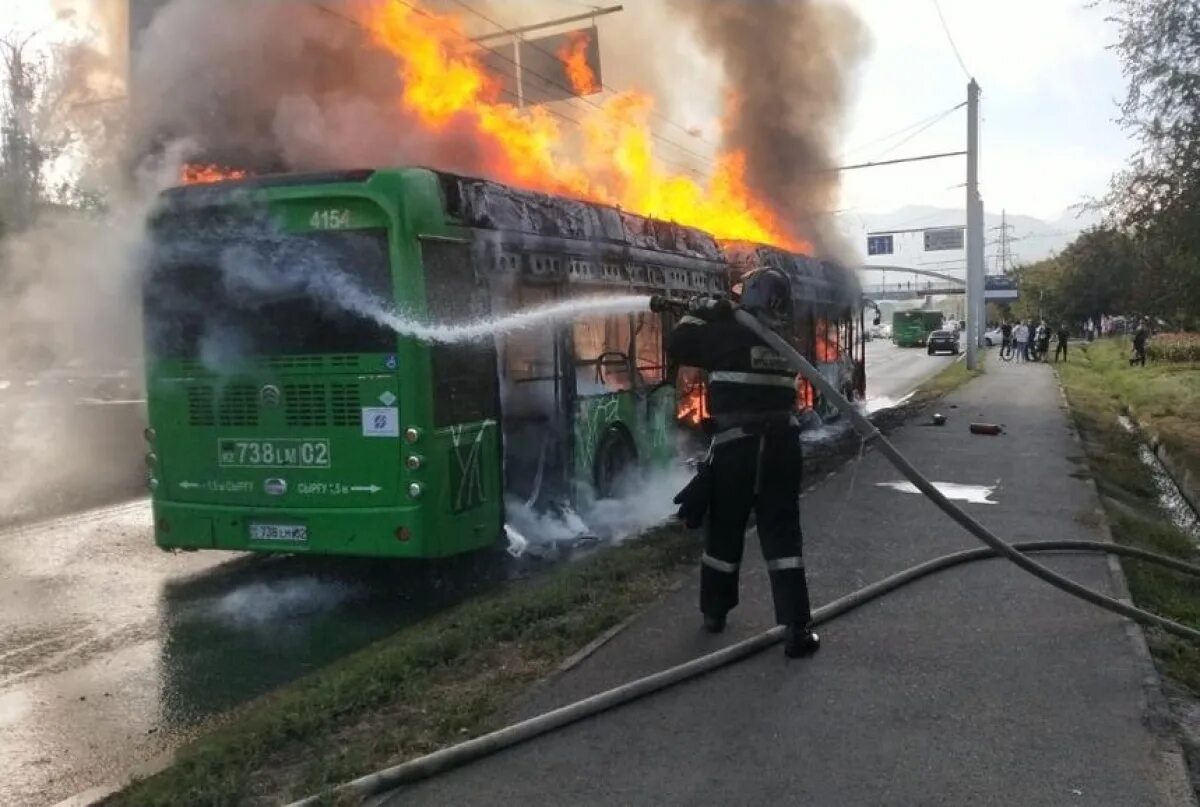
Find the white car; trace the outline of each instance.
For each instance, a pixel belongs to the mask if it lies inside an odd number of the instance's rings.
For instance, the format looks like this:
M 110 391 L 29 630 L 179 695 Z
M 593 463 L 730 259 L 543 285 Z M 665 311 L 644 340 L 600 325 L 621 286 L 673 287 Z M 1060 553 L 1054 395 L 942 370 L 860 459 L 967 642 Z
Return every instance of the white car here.
M 984 333 L 984 344 L 989 347 L 1002 344 L 1003 342 L 1003 334 L 1001 328 L 997 327 Z

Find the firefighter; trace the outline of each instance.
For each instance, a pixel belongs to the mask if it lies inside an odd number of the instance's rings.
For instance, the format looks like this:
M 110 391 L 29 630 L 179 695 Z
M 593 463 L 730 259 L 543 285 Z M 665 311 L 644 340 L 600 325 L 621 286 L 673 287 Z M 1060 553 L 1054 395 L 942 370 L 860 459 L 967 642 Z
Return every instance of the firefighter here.
M 707 631 L 722 632 L 728 612 L 738 604 L 738 581 L 746 527 L 753 511 L 772 587 L 777 623 L 787 626 L 785 652 L 788 657 L 806 656 L 819 648 L 819 637 L 811 628 L 811 614 L 802 547 L 799 505 L 801 458 L 798 423 L 795 417 L 796 375 L 781 356 L 733 319 L 733 304 L 727 300 L 694 300 L 667 341 L 673 364 L 700 367 L 708 372 L 708 431 L 713 436 L 708 456 L 697 476 L 675 501 L 681 505 L 680 515 L 693 527 L 707 514 L 705 551 L 702 558 L 700 606 Z M 790 322 L 792 298 L 788 278 L 776 269 L 755 269 L 743 277 L 739 305 L 777 331 Z

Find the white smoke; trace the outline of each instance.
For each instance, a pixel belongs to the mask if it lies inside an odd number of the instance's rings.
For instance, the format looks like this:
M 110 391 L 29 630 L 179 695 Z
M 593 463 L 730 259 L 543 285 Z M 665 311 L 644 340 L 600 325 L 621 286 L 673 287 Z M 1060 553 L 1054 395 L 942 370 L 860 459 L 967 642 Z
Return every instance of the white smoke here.
M 269 221 L 220 222 L 212 224 L 191 220 L 156 243 L 152 262 L 163 266 L 162 282 L 153 276 L 150 287 L 156 306 L 149 327 L 154 338 L 160 325 L 168 329 L 182 316 L 203 321 L 198 354 L 207 368 L 220 372 L 234 368 L 257 347 L 221 310 L 231 305 L 243 312 L 255 312 L 274 304 L 303 300 L 330 314 L 347 314 L 366 319 L 403 336 L 440 344 L 480 341 L 578 319 L 582 316 L 647 311 L 650 298 L 645 295 L 599 295 L 554 302 L 500 315 L 453 323 L 433 322 L 398 309 L 380 293 L 370 290 L 361 278 L 351 273 L 355 260 L 346 253 L 281 231 Z M 198 297 L 172 278 L 173 267 L 212 267 L 218 282 L 221 304 Z
M 132 380 L 135 390 L 123 390 L 121 398 L 139 398 L 142 359 L 140 322 L 141 270 L 146 247 L 146 222 L 160 190 L 178 175 L 182 147 L 172 147 L 163 158 L 137 171 L 132 183 L 115 191 L 106 210 L 90 213 L 75 211 L 44 211 L 29 229 L 0 240 L 0 376 L 7 382 L 0 408 L 0 519 L 18 517 L 52 506 L 94 503 L 102 492 L 129 492 L 139 475 L 143 415 L 140 407 L 85 407 L 103 376 L 119 375 Z
M 661 525 L 673 517 L 678 508 L 673 502 L 674 496 L 688 483 L 692 472 L 678 465 L 668 469 L 633 472 L 621 487 L 624 495 L 618 498 L 590 499 L 577 511 L 565 505 L 540 512 L 528 503 L 512 497 L 506 500 L 506 528 L 510 554 L 554 557 L 561 551 L 585 541 L 599 541 L 609 544 L 617 544 L 650 528 Z
M 217 620 L 232 627 L 277 630 L 280 622 L 288 623 L 300 617 L 330 611 L 355 596 L 358 592 L 354 586 L 346 583 L 325 581 L 310 576 L 269 583 L 257 582 L 241 587 L 222 596 L 211 604 L 209 614 Z

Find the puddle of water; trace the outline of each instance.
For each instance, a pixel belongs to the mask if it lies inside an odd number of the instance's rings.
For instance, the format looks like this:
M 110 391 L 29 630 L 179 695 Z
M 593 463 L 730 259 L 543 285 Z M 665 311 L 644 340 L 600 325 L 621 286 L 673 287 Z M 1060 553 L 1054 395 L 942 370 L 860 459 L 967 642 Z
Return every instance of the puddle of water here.
M 998 503 L 990 498 L 995 492 L 997 486 L 966 485 L 957 483 L 945 482 L 933 482 L 934 487 L 949 499 L 963 501 L 973 504 L 993 505 Z M 878 487 L 888 487 L 900 492 L 918 494 L 922 492 L 910 481 L 878 482 Z
M 886 396 L 881 396 L 869 398 L 864 402 L 863 407 L 864 413 L 868 415 L 883 410 L 897 407 L 903 405 L 913 396 L 911 392 L 898 399 L 896 399 Z
M 1200 543 L 1200 518 L 1182 494 L 1175 482 L 1156 455 L 1140 438 L 1139 432 L 1133 423 L 1127 416 L 1119 415 L 1117 420 L 1125 431 L 1139 438 L 1137 444 L 1140 461 L 1150 470 L 1160 509 L 1165 513 L 1172 525 L 1186 534 L 1196 541 Z

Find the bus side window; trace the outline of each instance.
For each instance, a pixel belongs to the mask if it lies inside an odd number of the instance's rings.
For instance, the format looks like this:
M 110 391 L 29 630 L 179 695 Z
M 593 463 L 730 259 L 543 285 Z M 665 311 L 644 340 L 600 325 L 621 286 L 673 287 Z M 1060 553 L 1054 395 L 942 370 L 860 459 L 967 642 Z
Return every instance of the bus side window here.
M 498 406 L 496 354 L 494 340 L 482 342 L 430 346 L 434 423 L 438 426 L 477 422 L 497 417 Z M 485 316 L 491 311 L 486 288 L 476 277 L 472 261 L 471 244 L 422 238 L 420 243 L 425 274 L 426 302 L 429 319 L 435 322 L 458 323 Z
M 641 313 L 636 316 L 634 340 L 636 367 L 642 382 L 648 385 L 656 385 L 664 381 L 666 372 L 663 344 L 663 320 L 661 315 L 652 313 Z
M 628 354 L 631 345 L 632 327 L 632 317 L 628 315 L 605 317 L 589 317 L 576 320 L 573 329 L 577 395 L 584 397 L 629 390 L 633 385 L 630 369 L 630 358 Z
M 542 328 L 515 332 L 499 338 L 504 364 L 504 413 L 506 420 L 511 422 L 513 418 L 531 418 L 545 420 L 552 418 L 559 405 L 561 373 L 559 369 L 556 330 Z M 552 303 L 556 298 L 555 288 L 524 285 L 517 288 L 516 310 L 531 308 Z

